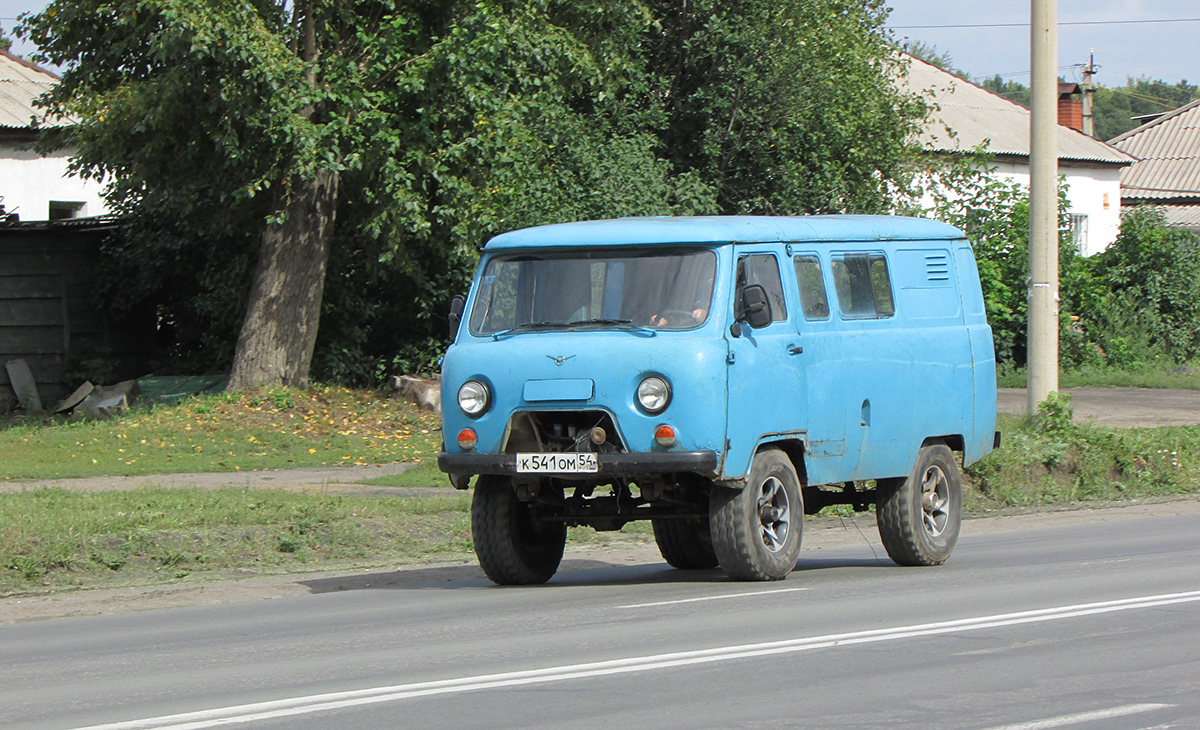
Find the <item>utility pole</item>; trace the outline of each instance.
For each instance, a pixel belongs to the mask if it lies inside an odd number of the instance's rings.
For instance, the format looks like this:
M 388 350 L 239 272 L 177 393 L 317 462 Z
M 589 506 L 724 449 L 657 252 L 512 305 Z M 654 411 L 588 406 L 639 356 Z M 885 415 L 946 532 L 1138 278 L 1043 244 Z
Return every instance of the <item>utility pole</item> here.
M 1027 356 L 1028 413 L 1034 416 L 1038 405 L 1058 389 L 1058 303 L 1057 118 L 1057 0 L 1031 0 L 1031 96 L 1030 213 Z
M 1094 63 L 1094 52 L 1089 54 L 1089 61 L 1082 71 L 1083 80 L 1081 85 L 1083 93 L 1082 104 L 1082 132 L 1091 137 L 1095 138 L 1094 115 L 1094 106 L 1095 86 L 1093 78 L 1096 72 L 1096 67 Z

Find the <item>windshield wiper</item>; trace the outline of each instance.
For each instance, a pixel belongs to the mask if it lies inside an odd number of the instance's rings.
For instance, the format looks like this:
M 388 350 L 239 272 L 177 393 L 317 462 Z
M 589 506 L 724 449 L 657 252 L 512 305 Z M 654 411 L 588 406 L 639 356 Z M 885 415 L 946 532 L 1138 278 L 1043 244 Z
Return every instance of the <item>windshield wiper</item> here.
M 572 328 L 578 325 L 585 325 L 603 327 L 613 327 L 651 336 L 655 336 L 657 334 L 655 330 L 642 326 L 634 324 L 632 320 L 624 319 L 601 318 L 597 319 L 580 320 L 569 323 Z
M 652 329 L 634 324 L 631 320 L 617 319 L 590 319 L 567 322 L 554 322 L 548 321 L 524 323 L 511 328 L 492 333 L 493 340 L 524 332 L 559 329 L 572 330 L 580 326 L 609 327 L 618 328 L 642 335 L 654 337 L 657 333 Z
M 561 322 L 541 321 L 543 322 L 530 322 L 521 324 L 511 328 L 492 333 L 493 340 L 497 340 L 502 337 L 522 332 L 537 331 L 551 329 L 565 329 L 569 327 L 569 323 Z

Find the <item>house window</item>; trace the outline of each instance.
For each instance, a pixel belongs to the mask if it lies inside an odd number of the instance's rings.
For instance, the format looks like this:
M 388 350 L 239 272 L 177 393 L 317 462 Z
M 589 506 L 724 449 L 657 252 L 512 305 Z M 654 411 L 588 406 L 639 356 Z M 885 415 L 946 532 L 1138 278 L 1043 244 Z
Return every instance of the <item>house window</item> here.
M 77 218 L 82 216 L 84 212 L 85 206 L 85 202 L 59 201 L 49 201 L 48 216 L 49 220 L 59 220 Z
M 1086 255 L 1087 250 L 1088 232 L 1088 216 L 1084 214 L 1070 214 L 1070 232 L 1072 244 L 1076 250 L 1081 255 Z

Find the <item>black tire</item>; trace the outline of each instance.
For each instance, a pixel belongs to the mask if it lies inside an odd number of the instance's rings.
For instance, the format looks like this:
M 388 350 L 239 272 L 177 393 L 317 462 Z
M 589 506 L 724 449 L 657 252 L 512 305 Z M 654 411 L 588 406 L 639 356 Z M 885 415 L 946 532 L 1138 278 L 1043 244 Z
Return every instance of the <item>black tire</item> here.
M 530 505 L 519 500 L 515 489 L 506 478 L 480 477 L 474 491 L 471 513 L 473 543 L 480 565 L 489 579 L 500 585 L 523 585 L 544 583 L 554 575 L 562 559 L 566 537 L 566 528 L 564 523 L 535 520 L 530 512 Z
M 700 518 L 696 519 L 663 519 L 652 519 L 653 532 L 662 557 L 671 566 L 678 569 L 709 569 L 715 567 L 720 563 L 714 550 L 710 530 L 709 520 Z
M 799 554 L 802 534 L 804 509 L 796 470 L 786 454 L 776 449 L 765 449 L 755 456 L 745 488 L 738 490 L 714 488 L 710 504 L 710 526 L 714 549 L 723 570 L 732 578 L 740 580 L 779 580 L 785 578 L 795 567 Z
M 939 565 L 948 559 L 956 543 L 961 528 L 962 500 L 961 474 L 952 451 L 943 443 L 924 445 L 919 452 L 913 471 L 905 478 L 881 480 L 877 481 L 877 523 L 882 543 L 895 563 L 906 566 L 928 566 Z

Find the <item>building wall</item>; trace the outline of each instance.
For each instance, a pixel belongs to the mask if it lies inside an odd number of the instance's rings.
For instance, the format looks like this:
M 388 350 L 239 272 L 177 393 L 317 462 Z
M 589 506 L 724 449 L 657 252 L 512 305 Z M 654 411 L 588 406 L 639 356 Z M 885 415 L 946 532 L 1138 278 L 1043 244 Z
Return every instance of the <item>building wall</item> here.
M 1120 226 L 1120 168 L 1116 166 L 1069 165 L 1060 163 L 1059 175 L 1064 178 L 1068 186 L 1067 196 L 1070 215 L 1075 216 L 1086 216 L 1086 240 L 1082 242 L 1081 253 L 1086 256 L 1091 256 L 1104 250 L 1116 240 Z M 1030 175 L 1027 163 L 997 163 L 995 174 L 1029 187 Z
M 56 201 L 82 204 L 75 217 L 105 216 L 109 211 L 102 197 L 103 185 L 96 181 L 66 176 L 71 150 L 61 150 L 46 158 L 28 148 L 28 141 L 0 141 L 0 203 L 8 213 L 16 213 L 21 221 L 44 221 L 50 218 L 50 201 Z
M 1117 239 L 1120 227 L 1120 195 L 1119 168 L 1115 166 L 1063 165 L 1059 169 L 1059 175 L 1064 178 L 1068 186 L 1068 211 L 1077 225 L 1081 225 L 1086 230 L 1081 232 L 1085 237 L 1079 249 L 1083 255 L 1090 256 L 1103 251 Z M 1005 181 L 1018 183 L 1027 189 L 1030 183 L 1029 165 L 1019 162 L 992 163 L 994 177 Z M 919 206 L 927 210 L 934 208 L 934 198 L 927 192 Z M 936 185 L 936 179 L 926 179 L 921 184 L 927 191 Z

